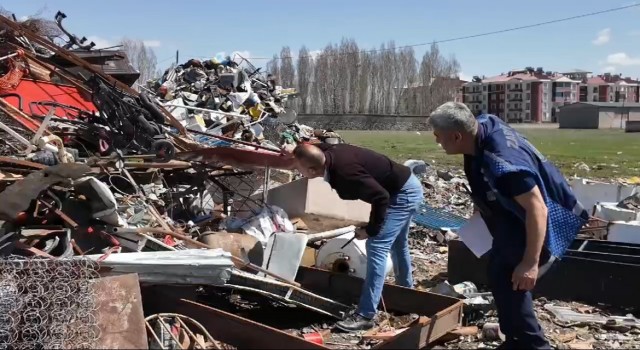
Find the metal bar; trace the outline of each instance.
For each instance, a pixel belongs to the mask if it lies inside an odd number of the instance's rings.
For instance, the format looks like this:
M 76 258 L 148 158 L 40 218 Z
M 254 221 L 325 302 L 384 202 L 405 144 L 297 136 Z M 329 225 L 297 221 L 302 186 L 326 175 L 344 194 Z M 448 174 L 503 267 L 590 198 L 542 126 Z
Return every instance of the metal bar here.
M 1 57 L 0 56 L 0 61 L 2 61 L 9 58 L 13 57 L 18 56 L 18 55 L 17 51 L 16 53 L 11 54 Z
M 264 177 L 263 192 L 263 203 L 265 203 L 266 205 L 268 198 L 269 185 L 270 175 L 270 168 L 268 165 L 265 169 Z
M 49 209 L 52 209 L 59 217 L 73 228 L 75 229 L 79 227 L 78 223 L 76 222 L 59 209 L 54 207 L 50 204 L 42 200 L 39 200 L 40 203 L 44 205 Z
M 29 147 L 31 146 L 31 143 L 26 139 L 19 134 L 17 133 L 11 128 L 3 123 L 0 122 L 0 128 L 2 129 L 13 137 L 18 141 L 24 144 Z
M 235 143 L 256 148 L 256 149 L 260 149 L 265 150 L 276 153 L 280 153 L 280 151 L 273 148 L 262 146 L 258 144 L 251 143 L 223 136 L 200 131 L 193 129 L 186 129 L 192 133 L 215 138 L 232 143 Z
M 322 232 L 310 234 L 307 235 L 308 242 L 311 243 L 326 239 L 334 238 L 345 234 L 353 231 L 357 228 L 352 225 L 346 227 L 340 228 L 333 230 Z
M 176 343 L 176 345 L 180 347 L 181 350 L 182 348 L 181 344 L 178 338 L 176 338 L 171 331 L 171 329 L 162 319 L 162 317 L 158 317 L 157 320 L 161 325 L 167 331 L 171 337 Z
M 163 346 L 163 345 L 161 341 L 155 333 L 155 332 L 152 328 L 147 321 L 145 321 L 145 325 L 148 331 L 152 334 L 154 338 L 161 348 L 163 350 L 167 349 Z
M 206 112 L 219 115 L 225 116 L 229 116 L 237 118 L 249 118 L 249 116 L 240 114 L 225 112 L 203 108 L 184 105 L 163 104 L 164 107 L 168 109 L 171 108 L 170 110 L 172 111 L 177 108 L 181 108 L 189 110 Z

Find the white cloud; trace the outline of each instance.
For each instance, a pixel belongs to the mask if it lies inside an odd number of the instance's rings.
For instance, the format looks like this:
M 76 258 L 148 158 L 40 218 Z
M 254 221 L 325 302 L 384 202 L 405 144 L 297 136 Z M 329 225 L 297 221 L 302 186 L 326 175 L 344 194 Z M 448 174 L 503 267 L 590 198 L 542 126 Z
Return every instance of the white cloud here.
M 597 33 L 597 37 L 591 42 L 595 45 L 603 45 L 609 42 L 611 38 L 611 29 L 609 28 L 605 28 Z
M 640 65 L 640 58 L 636 57 L 632 57 L 623 52 L 618 52 L 620 53 L 616 53 L 608 55 L 606 59 L 606 64 L 613 66 L 633 66 Z
M 157 40 L 144 40 L 143 42 L 146 47 L 152 48 L 156 48 L 161 46 L 161 41 Z
M 471 81 L 472 79 L 472 77 L 468 75 L 467 75 L 463 72 L 461 71 L 458 75 L 459 79 L 462 80 L 467 81 Z
M 88 40 L 87 40 L 86 44 L 93 42 L 96 44 L 95 48 L 97 49 L 111 47 L 116 45 L 114 42 L 108 39 L 100 37 L 93 35 L 87 37 Z
M 22 16 L 18 18 L 18 21 L 21 22 L 25 21 L 29 19 L 29 16 L 25 16 L 27 15 L 23 16 Z
M 615 66 L 607 66 L 603 68 L 602 69 L 602 73 L 615 73 L 617 69 L 616 68 Z

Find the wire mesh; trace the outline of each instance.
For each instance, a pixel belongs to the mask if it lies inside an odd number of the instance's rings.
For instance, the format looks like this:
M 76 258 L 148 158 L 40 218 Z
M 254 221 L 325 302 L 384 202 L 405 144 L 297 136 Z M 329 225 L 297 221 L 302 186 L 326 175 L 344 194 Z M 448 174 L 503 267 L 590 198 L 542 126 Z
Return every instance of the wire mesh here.
M 95 279 L 99 277 L 96 263 L 87 259 L 56 260 L 37 257 L 29 258 L 12 256 L 0 260 L 0 349 L 61 349 L 65 348 L 88 349 L 94 348 L 100 334 L 97 324 L 95 299 L 92 284 Z

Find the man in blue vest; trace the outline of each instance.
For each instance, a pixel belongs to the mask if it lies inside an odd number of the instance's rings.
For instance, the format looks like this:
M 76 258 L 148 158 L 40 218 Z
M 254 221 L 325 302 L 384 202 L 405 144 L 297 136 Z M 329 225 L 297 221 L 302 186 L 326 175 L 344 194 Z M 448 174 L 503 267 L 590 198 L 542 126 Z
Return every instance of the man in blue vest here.
M 464 170 L 470 186 L 475 209 L 481 215 L 493 237 L 488 273 L 490 285 L 496 304 L 501 330 L 507 338 L 500 348 L 550 349 L 549 344 L 537 320 L 533 307 L 531 291 L 535 286 L 537 280 L 556 259 L 561 257 L 588 219 L 588 214 L 576 199 L 564 177 L 542 154 L 521 135 L 497 117 L 492 115 L 475 116 L 463 103 L 447 102 L 436 109 L 428 119 L 438 143 L 449 154 L 464 154 Z

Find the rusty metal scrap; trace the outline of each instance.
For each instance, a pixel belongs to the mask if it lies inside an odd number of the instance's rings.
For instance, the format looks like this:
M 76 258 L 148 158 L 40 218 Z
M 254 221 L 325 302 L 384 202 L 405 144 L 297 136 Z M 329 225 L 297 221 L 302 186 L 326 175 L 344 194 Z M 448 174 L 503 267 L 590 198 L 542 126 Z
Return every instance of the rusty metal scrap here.
M 146 329 L 149 336 L 150 349 L 229 349 L 227 350 L 235 349 L 235 347 L 222 343 L 214 339 L 206 329 L 198 322 L 192 318 L 184 315 L 169 313 L 162 313 L 149 316 L 145 320 Z
M 7 220 L 14 220 L 19 214 L 27 209 L 33 199 L 37 197 L 43 191 L 55 184 L 66 181 L 79 178 L 90 172 L 91 168 L 85 164 L 77 163 L 71 163 L 69 164 L 61 164 L 38 171 L 30 174 L 22 180 L 6 188 L 0 195 L 0 202 L 4 204 L 0 208 L 0 218 Z

